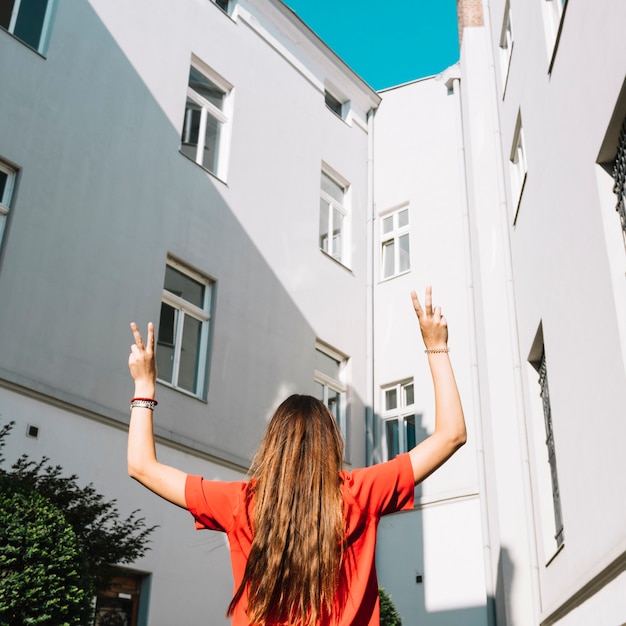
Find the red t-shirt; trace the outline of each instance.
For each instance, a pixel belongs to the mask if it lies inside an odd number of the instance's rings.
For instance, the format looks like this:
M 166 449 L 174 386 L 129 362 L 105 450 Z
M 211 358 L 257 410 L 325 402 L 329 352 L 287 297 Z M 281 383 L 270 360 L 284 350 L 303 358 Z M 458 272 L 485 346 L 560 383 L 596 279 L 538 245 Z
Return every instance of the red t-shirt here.
M 379 626 L 379 610 L 378 587 L 375 566 L 376 531 L 381 515 L 413 508 L 414 480 L 409 454 L 401 454 L 391 461 L 366 468 L 340 472 L 344 483 L 342 488 L 346 525 L 346 548 L 343 566 L 347 589 L 347 597 L 340 619 L 323 626 Z M 246 482 L 226 482 L 205 480 L 200 476 L 189 475 L 186 482 L 185 495 L 187 507 L 195 519 L 196 529 L 208 529 L 226 532 L 228 536 L 235 589 L 239 587 L 243 576 L 252 541 L 244 507 Z M 248 626 L 245 610 L 246 599 L 244 595 L 234 611 L 232 626 Z

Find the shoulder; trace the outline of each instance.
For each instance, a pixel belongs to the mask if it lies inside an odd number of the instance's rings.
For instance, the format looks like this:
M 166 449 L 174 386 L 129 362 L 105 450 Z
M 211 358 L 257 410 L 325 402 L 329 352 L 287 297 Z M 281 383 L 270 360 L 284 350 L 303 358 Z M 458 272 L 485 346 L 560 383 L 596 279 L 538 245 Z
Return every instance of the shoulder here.
M 246 498 L 248 483 L 243 481 L 230 482 L 209 480 L 197 475 L 188 475 L 185 487 L 185 499 L 187 508 L 196 520 L 196 528 L 204 528 L 229 532 L 238 513 Z
M 350 471 L 343 470 L 340 474 L 343 484 L 344 498 L 353 499 L 360 508 L 367 510 L 371 513 L 381 515 L 408 508 L 412 508 L 413 504 L 414 482 L 412 467 L 409 454 L 401 454 L 390 461 Z

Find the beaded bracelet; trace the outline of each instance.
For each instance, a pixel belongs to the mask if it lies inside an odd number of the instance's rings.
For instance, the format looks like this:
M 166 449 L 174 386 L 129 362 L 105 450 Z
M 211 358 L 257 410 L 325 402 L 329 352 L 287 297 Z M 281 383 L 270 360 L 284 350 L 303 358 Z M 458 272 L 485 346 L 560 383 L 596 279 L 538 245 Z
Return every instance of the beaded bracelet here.
M 146 408 L 150 410 L 154 410 L 158 403 L 155 399 L 149 398 L 141 398 L 137 397 L 131 399 L 130 408 L 132 411 L 132 408 L 137 407 Z
M 434 348 L 426 349 L 423 351 L 427 354 L 447 353 L 451 350 L 450 349 L 446 347 L 447 348 Z

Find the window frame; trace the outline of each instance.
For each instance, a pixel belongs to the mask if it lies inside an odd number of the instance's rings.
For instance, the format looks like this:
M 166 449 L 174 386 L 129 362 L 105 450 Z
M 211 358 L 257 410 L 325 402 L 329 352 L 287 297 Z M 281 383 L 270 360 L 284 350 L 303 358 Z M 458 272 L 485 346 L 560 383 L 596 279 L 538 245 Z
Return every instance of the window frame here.
M 50 27 L 53 15 L 53 11 L 56 0 L 46 0 L 46 7 L 36 47 L 15 34 L 15 28 L 19 15 L 23 0 L 14 0 L 10 18 L 7 27 L 1 26 L 0 27 L 26 46 L 40 54 L 44 55 L 47 49 L 49 40 Z
M 517 220 L 524 189 L 526 184 L 528 171 L 527 152 L 526 143 L 522 123 L 521 114 L 518 114 L 509 160 L 510 166 L 511 198 L 513 209 L 513 225 Z
M 212 319 L 213 291 L 215 281 L 175 259 L 169 256 L 166 263 L 166 268 L 170 267 L 194 281 L 204 286 L 204 299 L 202 308 L 175 294 L 165 288 L 165 279 L 161 297 L 161 311 L 164 303 L 176 310 L 174 325 L 173 359 L 171 377 L 171 381 L 157 377 L 158 382 L 182 392 L 201 399 L 206 397 L 209 351 L 210 323 Z M 186 315 L 201 323 L 199 346 L 195 376 L 196 385 L 193 391 L 180 386 L 179 382 L 184 326 Z M 160 326 L 157 333 L 157 353 L 159 348 Z
M 564 546 L 564 520 L 559 486 L 553 424 L 546 359 L 546 351 L 544 343 L 543 325 L 540 323 L 527 360 L 531 424 L 528 430 L 531 438 L 532 460 L 531 466 L 533 471 L 534 483 L 533 488 L 537 534 L 543 549 L 544 565 L 549 565 Z
M 409 273 L 411 269 L 410 223 L 410 205 L 407 203 L 379 215 L 380 221 L 380 282 L 385 281 Z M 401 252 L 400 239 L 404 237 L 408 237 L 408 268 L 400 271 L 400 258 Z M 393 270 L 391 274 L 385 276 L 385 251 L 388 247 L 390 243 L 393 243 Z M 406 211 L 407 217 L 407 223 L 403 226 L 398 226 L 399 216 Z M 384 232 L 385 219 L 392 218 L 392 228 L 389 232 Z
M 502 29 L 499 44 L 503 99 L 506 92 L 514 44 L 514 39 L 513 35 L 510 2 L 511 1 L 507 0 L 505 7 Z
M 626 118 L 625 116 L 620 130 L 617 149 L 612 170 L 612 176 L 614 181 L 613 192 L 617 198 L 615 209 L 618 214 L 624 246 L 626 252 Z
M 565 0 L 541 0 L 543 5 L 544 23 L 544 31 L 547 50 L 549 58 L 548 74 L 551 74 L 554 64 L 562 30 L 564 17 L 568 2 Z
M 7 225 L 13 204 L 14 200 L 14 194 L 19 170 L 0 158 L 0 171 L 7 175 L 7 180 L 0 201 L 0 251 L 2 248 L 5 234 L 7 229 Z
M 338 117 L 343 120 L 345 119 L 344 112 L 345 114 L 345 105 L 346 103 L 336 96 L 331 90 L 325 89 L 324 92 L 324 99 L 326 107 L 333 113 Z
M 321 169 L 320 182 L 320 200 L 328 205 L 325 223 L 327 227 L 327 233 L 326 242 L 332 241 L 334 246 L 335 238 L 333 234 L 334 218 L 334 210 L 342 216 L 341 228 L 339 230 L 339 251 L 336 255 L 332 249 L 325 248 L 322 238 L 321 228 L 318 237 L 318 243 L 321 251 L 345 267 L 349 267 L 350 259 L 350 239 L 351 229 L 349 205 L 350 191 L 350 183 L 327 165 L 323 164 Z M 322 182 L 324 175 L 328 178 L 342 190 L 343 198 L 341 203 L 334 198 L 322 188 Z M 322 208 L 320 204 L 319 222 L 321 227 L 322 218 Z
M 233 86 L 194 56 L 189 66 L 189 73 L 193 69 L 217 87 L 223 93 L 222 108 L 218 107 L 191 87 L 189 75 L 187 82 L 185 108 L 180 138 L 181 146 L 179 152 L 206 171 L 220 179 L 225 180 L 227 172 L 228 151 L 230 144 L 230 139 L 232 112 L 232 98 Z M 208 116 L 217 121 L 218 127 L 215 152 L 215 170 L 205 165 L 203 160 L 206 141 L 206 133 Z M 197 144 L 184 140 L 190 136 L 190 115 L 189 100 L 200 109 L 200 122 L 198 130 L 198 140 Z M 195 146 L 195 154 L 194 157 L 183 150 L 184 145 Z
M 381 386 L 381 401 L 380 442 L 383 461 L 393 460 L 390 456 L 389 443 L 387 439 L 387 426 L 389 422 L 396 421 L 398 425 L 398 450 L 395 456 L 409 451 L 413 446 L 409 447 L 407 418 L 413 418 L 413 424 L 414 430 L 413 437 L 415 441 L 414 445 L 417 445 L 417 420 L 420 415 L 415 410 L 415 385 L 413 377 L 397 382 Z M 396 407 L 387 408 L 387 392 L 395 390 L 398 401 Z M 407 404 L 405 391 L 408 387 L 412 387 L 413 403 Z
M 319 398 L 336 418 L 344 440 L 344 458 L 348 461 L 348 412 L 347 408 L 348 392 L 347 378 L 349 358 L 344 354 L 317 340 L 314 351 L 319 352 L 337 362 L 338 368 L 338 377 L 335 378 L 315 368 L 314 371 L 314 383 L 322 385 L 323 397 Z M 339 411 L 337 415 L 332 411 L 329 405 L 329 390 L 339 394 Z

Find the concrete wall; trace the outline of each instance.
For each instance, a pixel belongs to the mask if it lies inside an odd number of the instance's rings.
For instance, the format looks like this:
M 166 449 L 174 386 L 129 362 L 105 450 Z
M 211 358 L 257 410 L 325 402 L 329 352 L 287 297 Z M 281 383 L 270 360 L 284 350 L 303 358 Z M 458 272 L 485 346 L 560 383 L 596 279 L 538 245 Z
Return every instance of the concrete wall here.
M 488 624 L 477 461 L 478 441 L 476 436 L 472 357 L 475 335 L 469 267 L 465 182 L 459 93 L 452 87 L 458 68 L 452 68 L 441 75 L 381 92 L 383 100 L 375 116 L 374 313 L 374 395 L 376 442 L 373 459 L 385 458 L 381 443 L 383 395 L 380 387 L 410 378 L 414 380 L 417 441 L 427 437 L 434 429 L 434 403 L 432 383 L 417 320 L 409 297 L 414 288 L 423 302 L 425 285 L 433 284 L 434 304 L 440 304 L 449 323 L 451 355 L 468 423 L 468 443 L 449 462 L 416 488 L 416 510 L 382 519 L 377 557 L 380 583 L 391 595 L 405 623 L 436 624 L 455 623 Z M 389 210 L 405 204 L 409 206 L 411 271 L 383 281 L 381 274 L 381 219 Z M 457 520 L 464 519 L 462 530 Z
M 465 29 L 461 59 L 466 92 L 465 111 L 474 133 L 467 147 L 492 141 L 488 127 L 479 125 L 474 109 L 491 93 L 495 134 L 500 155 L 493 168 L 494 175 L 503 179 L 499 193 L 503 254 L 494 254 L 497 263 L 510 261 L 508 309 L 514 311 L 512 361 L 516 403 L 509 429 L 517 434 L 521 470 L 508 474 L 504 432 L 500 432 L 495 412 L 487 429 L 492 431 L 496 503 L 495 532 L 512 538 L 515 546 L 513 585 L 504 601 L 507 623 L 589 623 L 610 624 L 625 620 L 626 611 L 618 587 L 626 560 L 624 528 L 626 509 L 617 494 L 624 492 L 626 472 L 620 442 L 624 438 L 623 408 L 625 404 L 624 281 L 626 262 L 612 188 L 613 180 L 601 165 L 614 159 L 618 130 L 624 115 L 622 91 L 626 67 L 624 41 L 620 31 L 625 9 L 618 2 L 568 3 L 555 29 L 549 22 L 553 2 L 485 1 L 486 29 Z M 543 412 L 537 400 L 537 374 L 527 363 L 541 325 L 545 347 L 565 542 L 559 551 L 546 529 L 552 524 L 553 504 L 540 501 L 546 482 Z M 510 159 L 518 120 L 522 122 L 528 171 L 519 202 L 512 179 Z M 512 44 L 508 76 L 499 58 L 507 5 L 510 9 Z M 476 204 L 477 236 L 487 244 L 485 220 L 489 204 Z M 517 501 L 516 516 L 506 514 L 504 499 Z M 528 606 L 532 594 L 533 615 L 522 619 L 522 606 Z M 470 167 L 476 168 L 481 156 L 472 148 Z M 504 362 L 493 355 L 486 360 L 490 368 Z M 493 352 L 498 344 L 487 336 L 486 350 Z M 483 298 L 487 304 L 489 281 L 484 282 Z M 484 306 L 485 325 L 493 309 Z M 600 323 L 592 321 L 599 311 Z
M 158 322 L 167 255 L 172 255 L 215 280 L 207 396 L 204 400 L 159 384 L 156 425 L 162 459 L 188 471 L 226 479 L 242 476 L 275 406 L 291 392 L 313 393 L 315 342 L 321 340 L 348 356 L 349 460 L 355 466 L 365 465 L 367 219 L 368 209 L 368 112 L 380 99 L 281 4 L 273 1 L 242 2 L 230 17 L 211 2 L 184 1 L 173 12 L 167 2 L 62 1 L 57 4 L 45 58 L 5 32 L 0 32 L 0 157 L 19 167 L 19 179 L 0 266 L 0 411 L 3 420 L 18 421 L 6 455 L 43 454 L 119 502 L 122 512 L 140 507 L 149 524 L 160 524 L 150 553 L 133 567 L 153 575 L 149 624 L 198 623 L 225 611 L 231 585 L 222 537 L 193 535 L 190 520 L 125 478 L 124 445 L 131 383 L 126 364 L 131 337 L 128 322 Z M 218 179 L 178 152 L 192 53 L 233 86 L 228 164 Z M 319 192 L 323 161 L 350 182 L 351 258 L 346 268 L 319 250 Z M 352 104 L 344 121 L 324 105 L 324 88 L 329 85 Z M 38 441 L 24 438 L 26 421 L 41 427 Z

